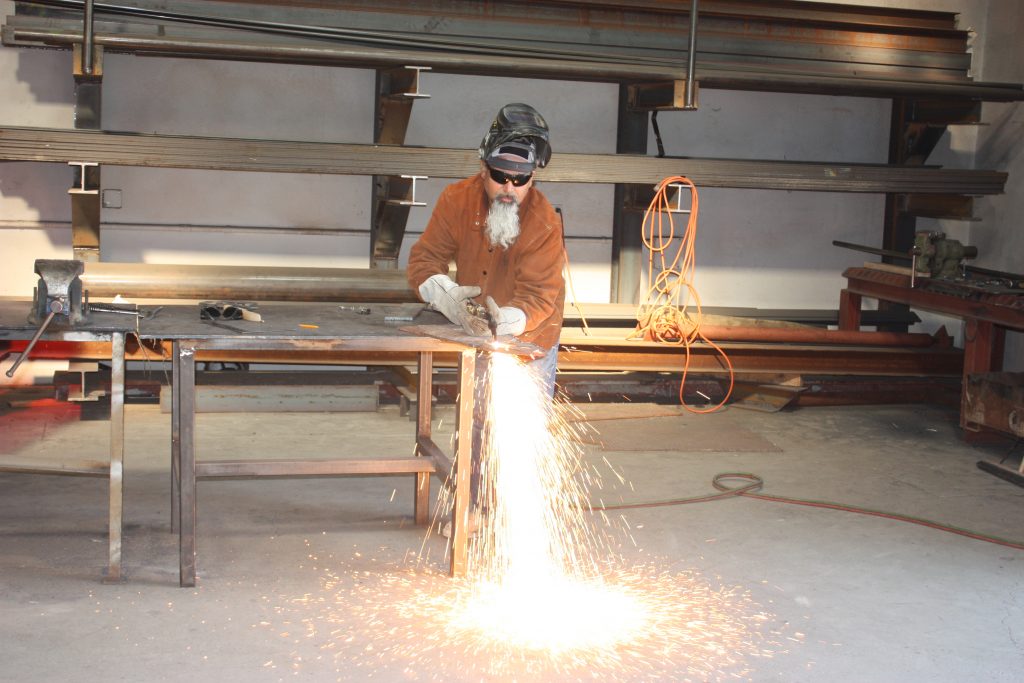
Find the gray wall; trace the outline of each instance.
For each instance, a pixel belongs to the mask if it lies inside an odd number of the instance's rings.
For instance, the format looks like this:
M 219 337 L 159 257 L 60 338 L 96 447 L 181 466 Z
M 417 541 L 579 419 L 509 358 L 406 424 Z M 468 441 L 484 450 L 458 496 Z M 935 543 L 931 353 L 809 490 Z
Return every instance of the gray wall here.
M 109 261 L 355 267 L 368 266 L 370 199 L 369 177 L 214 172 L 106 167 L 102 187 L 122 190 L 123 208 L 103 210 L 103 259 Z M 106 55 L 102 118 L 105 130 L 363 143 L 372 141 L 374 72 L 364 70 Z M 836 308 L 844 268 L 873 258 L 831 246 L 832 239 L 878 245 L 881 236 L 883 196 L 874 195 L 710 189 L 701 190 L 696 286 L 705 305 L 775 308 Z M 703 90 L 700 111 L 660 114 L 659 122 L 668 155 L 885 163 L 889 112 L 888 100 Z M 550 120 L 555 151 L 614 152 L 617 87 L 613 85 L 426 74 L 420 88 L 433 97 L 415 104 L 407 144 L 475 148 L 493 113 L 507 101 L 530 101 Z M 980 223 L 932 224 L 982 249 L 977 265 L 1020 271 L 1021 239 L 1015 219 L 1022 210 L 1021 105 L 986 105 L 984 128 L 956 129 L 944 139 L 932 160 L 955 167 L 988 166 L 1011 172 L 1007 195 L 978 201 Z M 71 171 L 54 165 L 0 162 L 0 296 L 31 294 L 34 258 L 71 256 L 68 189 Z M 0 124 L 72 128 L 72 78 L 69 52 L 0 48 Z M 548 184 L 541 189 L 564 210 L 575 291 L 581 302 L 608 302 L 612 186 Z M 1020 4 L 1012 0 L 910 0 L 854 3 L 961 11 L 961 25 L 975 28 L 975 77 L 984 80 L 1024 82 L 1024 54 L 1015 29 L 1022 25 Z M 427 207 L 413 209 L 400 266 L 446 180 L 427 180 L 417 188 Z M 941 323 L 958 335 L 960 322 L 928 316 L 921 328 L 930 331 Z M 1011 366 L 1024 364 L 1019 335 L 1011 335 Z M 12 2 L 0 2 L 0 11 L 12 13 Z

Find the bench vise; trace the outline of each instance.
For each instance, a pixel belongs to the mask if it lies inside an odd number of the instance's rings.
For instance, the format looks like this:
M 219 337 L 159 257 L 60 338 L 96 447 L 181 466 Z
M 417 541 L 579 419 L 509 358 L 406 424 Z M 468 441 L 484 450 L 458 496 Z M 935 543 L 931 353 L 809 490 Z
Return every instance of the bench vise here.
M 977 247 L 964 245 L 956 239 L 947 239 L 943 232 L 920 231 L 915 234 L 915 242 L 911 251 L 915 274 L 940 278 L 956 279 L 963 276 L 963 260 L 967 258 L 975 258 L 979 255 Z
M 61 322 L 70 327 L 86 321 L 88 307 L 80 276 L 84 273 L 84 262 L 75 260 L 36 259 L 34 270 L 40 277 L 33 296 L 32 308 L 28 317 L 28 322 L 39 327 L 18 359 L 6 373 L 7 377 L 13 377 L 19 366 L 27 357 L 44 332 L 57 317 L 61 316 Z

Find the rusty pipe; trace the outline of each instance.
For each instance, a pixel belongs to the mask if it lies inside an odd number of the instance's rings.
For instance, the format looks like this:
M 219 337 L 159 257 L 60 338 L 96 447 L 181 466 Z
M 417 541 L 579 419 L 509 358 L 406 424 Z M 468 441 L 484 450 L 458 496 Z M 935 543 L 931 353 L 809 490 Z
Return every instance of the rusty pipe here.
M 867 346 L 884 346 L 924 348 L 928 347 L 947 348 L 951 345 L 949 339 L 941 339 L 925 333 L 906 333 L 848 330 L 833 330 L 810 327 L 727 326 L 713 325 L 702 325 L 700 331 L 708 339 L 714 342 L 746 342 Z

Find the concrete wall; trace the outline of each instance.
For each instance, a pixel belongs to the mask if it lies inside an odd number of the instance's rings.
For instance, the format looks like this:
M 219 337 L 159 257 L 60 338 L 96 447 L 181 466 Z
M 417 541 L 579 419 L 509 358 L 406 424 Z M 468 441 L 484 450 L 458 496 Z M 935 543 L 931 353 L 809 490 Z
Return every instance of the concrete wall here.
M 213 172 L 109 167 L 103 170 L 103 188 L 122 190 L 122 209 L 103 209 L 103 261 L 362 267 L 368 265 L 370 198 L 368 177 Z M 106 55 L 102 126 L 108 130 L 363 143 L 372 141 L 374 74 L 365 70 Z M 873 257 L 831 246 L 833 239 L 872 245 L 880 242 L 884 198 L 878 195 L 710 189 L 701 189 L 696 286 L 705 305 L 775 308 L 836 308 L 844 269 Z M 889 112 L 888 100 L 703 90 L 700 111 L 667 113 L 658 118 L 668 155 L 885 163 Z M 433 97 L 415 104 L 407 144 L 475 148 L 493 113 L 507 101 L 529 101 L 550 120 L 555 151 L 614 152 L 617 85 L 425 74 L 421 88 Z M 69 169 L 41 164 L 0 162 L 0 296 L 31 294 L 34 258 L 70 258 Z M 1020 236 L 1013 219 L 1021 203 L 1020 105 L 986 105 L 987 128 L 952 131 L 932 159 L 954 167 L 972 167 L 977 150 L 980 165 L 1011 171 L 1010 191 L 1004 197 L 982 200 L 980 224 L 937 226 L 982 248 L 979 265 L 1019 271 Z M 69 52 L 0 48 L 0 124 L 72 128 L 73 85 Z M 612 186 L 549 184 L 541 188 L 564 211 L 575 291 L 581 302 L 609 301 Z M 981 37 L 974 49 L 977 78 L 1023 82 L 1021 48 L 1010 26 L 1020 26 L 1020 10 L 1015 0 L 908 0 L 855 3 L 961 11 L 961 25 L 975 28 Z M 413 209 L 400 264 L 429 216 L 429 207 Z M 418 185 L 418 197 L 431 204 L 447 181 L 429 180 Z M 943 323 L 956 334 L 958 322 L 928 317 L 924 330 Z M 13 2 L 0 2 L 0 12 L 12 13 Z M 1021 358 L 1018 341 L 1013 338 L 1014 358 Z

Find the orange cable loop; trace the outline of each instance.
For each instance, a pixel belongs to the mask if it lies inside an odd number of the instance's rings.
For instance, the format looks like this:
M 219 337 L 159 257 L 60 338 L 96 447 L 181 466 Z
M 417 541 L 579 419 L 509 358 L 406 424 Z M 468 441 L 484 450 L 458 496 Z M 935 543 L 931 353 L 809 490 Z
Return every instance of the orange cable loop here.
M 734 369 L 726 353 L 700 331 L 703 317 L 699 295 L 693 284 L 696 263 L 695 248 L 699 203 L 697 188 L 692 181 L 683 176 L 670 176 L 660 181 L 653 199 L 644 213 L 642 241 L 648 250 L 647 278 L 648 288 L 637 309 L 637 326 L 630 337 L 683 346 L 686 354 L 679 394 L 680 403 L 690 412 L 703 414 L 716 411 L 726 404 L 734 388 Z M 721 402 L 709 409 L 695 409 L 684 403 L 684 389 L 691 359 L 690 345 L 701 340 L 712 347 L 723 360 L 729 374 L 729 388 Z M 674 185 L 690 188 L 691 201 L 687 225 L 674 254 L 669 253 L 675 241 L 676 231 L 668 196 L 669 188 Z M 695 313 L 691 317 L 687 312 L 687 303 L 681 301 L 684 292 L 694 302 Z

